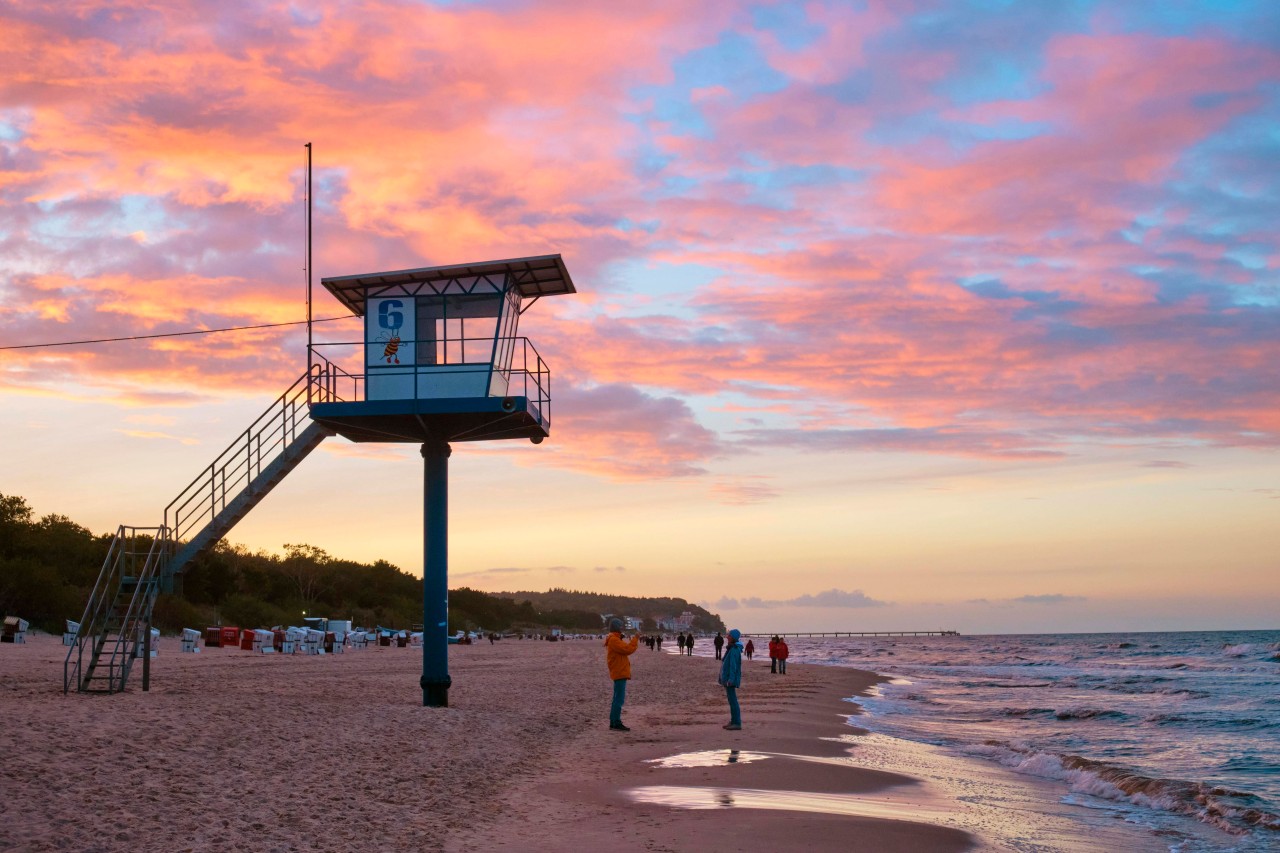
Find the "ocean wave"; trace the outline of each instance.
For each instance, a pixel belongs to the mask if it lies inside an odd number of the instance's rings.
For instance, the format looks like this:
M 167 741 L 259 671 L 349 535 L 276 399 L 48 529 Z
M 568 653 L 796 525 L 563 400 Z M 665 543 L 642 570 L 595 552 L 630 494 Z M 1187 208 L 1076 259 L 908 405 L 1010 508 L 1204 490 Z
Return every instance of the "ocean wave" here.
M 1157 683 L 1147 684 L 1132 682 L 1124 682 L 1115 684 L 1103 684 L 1095 685 L 1091 689 L 1134 695 L 1142 695 L 1165 696 L 1173 698 L 1200 699 L 1210 698 L 1213 694 L 1208 691 L 1179 686 L 1162 686 Z
M 1080 720 L 1093 719 L 1121 719 L 1129 716 L 1118 710 L 1086 708 L 1069 708 L 1054 710 L 1054 717 L 1059 720 L 1067 720 L 1076 719 Z
M 1065 781 L 1071 791 L 1189 816 L 1239 837 L 1255 830 L 1280 832 L 1280 816 L 1261 807 L 1261 800 L 1252 794 L 1206 783 L 1147 776 L 1126 768 L 1074 755 L 1040 752 L 1018 745 L 987 740 L 981 747 L 969 750 L 1019 772 Z
M 1152 715 L 1144 718 L 1143 722 L 1161 725 L 1187 723 L 1202 729 L 1217 729 L 1246 728 L 1263 729 L 1272 728 L 1273 724 L 1262 718 L 1232 718 L 1212 717 L 1203 715 L 1191 716 L 1174 713 Z
M 1199 690 L 1176 683 L 1162 675 L 1149 675 L 1104 681 L 1100 684 L 1087 685 L 1083 684 L 1077 685 L 1093 690 L 1106 690 L 1111 693 L 1127 693 L 1131 695 L 1166 695 L 1172 697 L 1187 699 L 1206 699 L 1214 695 L 1206 690 Z
M 1179 723 L 1190 722 L 1192 718 L 1177 714 L 1157 714 L 1144 718 L 1144 722 L 1160 725 Z
M 1221 656 L 1237 660 L 1244 659 L 1251 659 L 1260 663 L 1280 662 L 1280 643 L 1242 643 L 1224 645 L 1221 650 Z M 1269 671 L 1265 668 L 1259 671 Z
M 1022 708 L 1018 707 L 1007 707 L 1000 710 L 1001 715 L 1007 717 L 1025 718 L 1036 717 L 1055 718 L 1059 720 L 1120 719 L 1126 719 L 1129 715 L 1117 710 L 1088 708 L 1070 708 L 1058 709 L 1039 707 Z

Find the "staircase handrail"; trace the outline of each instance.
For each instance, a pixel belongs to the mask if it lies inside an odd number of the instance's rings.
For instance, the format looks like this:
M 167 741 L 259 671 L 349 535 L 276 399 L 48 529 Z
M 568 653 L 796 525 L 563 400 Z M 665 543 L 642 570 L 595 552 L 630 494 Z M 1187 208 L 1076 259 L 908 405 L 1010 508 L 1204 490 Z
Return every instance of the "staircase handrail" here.
M 155 531 L 146 559 L 136 578 L 136 583 L 112 655 L 117 653 L 120 640 L 128 630 L 133 633 L 136 648 L 136 622 L 140 601 L 145 602 L 147 615 L 154 601 L 158 580 L 170 553 L 171 543 L 168 528 L 138 528 L 121 525 L 114 536 L 81 620 L 76 636 L 64 663 L 64 693 L 68 693 L 73 683 L 81 690 L 85 674 L 83 657 L 86 647 L 92 643 L 90 669 L 94 667 L 106 644 L 107 612 L 114 602 L 128 563 L 128 557 L 135 556 L 127 547 L 143 531 Z M 121 690 L 129 670 L 126 663 L 120 685 Z M 147 596 L 139 600 L 139 591 L 145 589 Z M 101 647 L 97 645 L 100 638 L 104 641 Z
M 132 665 L 140 645 L 145 649 L 148 638 L 139 639 L 139 629 L 150 632 L 151 613 L 158 593 L 160 577 L 171 552 L 167 528 L 161 527 L 153 539 L 141 572 L 137 576 L 135 586 L 112 651 L 112 659 L 121 653 L 118 683 L 111 686 L 114 691 L 123 691 Z
M 173 543 L 182 542 L 193 529 L 213 518 L 285 448 L 309 422 L 307 397 L 319 371 L 319 366 L 313 366 L 283 393 L 166 507 L 163 524 L 171 531 Z
M 68 693 L 73 679 L 78 683 L 83 666 L 83 652 L 86 638 L 96 638 L 108 599 L 106 591 L 110 588 L 112 596 L 117 587 L 119 574 L 114 570 L 119 563 L 125 540 L 125 526 L 121 524 L 112 540 L 95 584 L 86 604 L 84 613 L 80 620 L 76 638 L 68 652 L 64 667 L 64 693 Z

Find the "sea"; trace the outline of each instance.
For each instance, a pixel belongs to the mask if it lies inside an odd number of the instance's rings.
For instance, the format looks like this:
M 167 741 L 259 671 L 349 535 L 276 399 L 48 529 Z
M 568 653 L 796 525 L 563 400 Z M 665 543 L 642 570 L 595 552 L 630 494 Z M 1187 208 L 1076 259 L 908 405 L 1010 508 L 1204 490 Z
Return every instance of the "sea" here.
M 864 711 L 850 721 L 879 735 L 922 743 L 983 762 L 991 762 L 1049 785 L 1063 804 L 1094 816 L 1101 810 L 1141 828 L 1175 853 L 1257 853 L 1280 850 L 1280 631 L 1199 632 L 818 638 L 788 637 L 792 661 L 872 670 L 888 678 L 868 696 L 851 697 Z

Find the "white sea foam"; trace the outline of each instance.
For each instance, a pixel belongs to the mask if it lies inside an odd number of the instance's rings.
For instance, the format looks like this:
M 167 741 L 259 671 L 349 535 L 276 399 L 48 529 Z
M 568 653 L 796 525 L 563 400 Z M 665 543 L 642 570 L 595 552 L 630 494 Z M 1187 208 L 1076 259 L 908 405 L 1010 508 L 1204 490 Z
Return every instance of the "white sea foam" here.
M 859 699 L 871 715 L 857 718 L 859 726 L 901 738 L 919 740 L 987 758 L 1019 772 L 1061 783 L 1068 795 L 1112 804 L 1173 833 L 1197 831 L 1223 840 L 1195 850 L 1270 851 L 1280 838 L 1280 750 L 1280 632 L 1247 632 L 927 638 L 793 642 L 792 655 L 799 660 L 857 666 L 913 682 L 909 685 L 884 684 L 878 697 Z

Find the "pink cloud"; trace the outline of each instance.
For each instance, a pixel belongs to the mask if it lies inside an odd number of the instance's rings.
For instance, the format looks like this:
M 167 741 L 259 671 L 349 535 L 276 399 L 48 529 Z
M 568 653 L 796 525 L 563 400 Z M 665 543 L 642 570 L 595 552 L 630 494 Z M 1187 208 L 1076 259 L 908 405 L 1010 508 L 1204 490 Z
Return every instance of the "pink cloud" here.
M 630 386 L 618 384 L 566 388 L 562 382 L 553 417 L 555 465 L 619 480 L 682 477 L 705 473 L 704 465 L 721 452 L 720 441 L 713 432 L 700 425 L 687 404 L 675 398 L 653 396 Z

